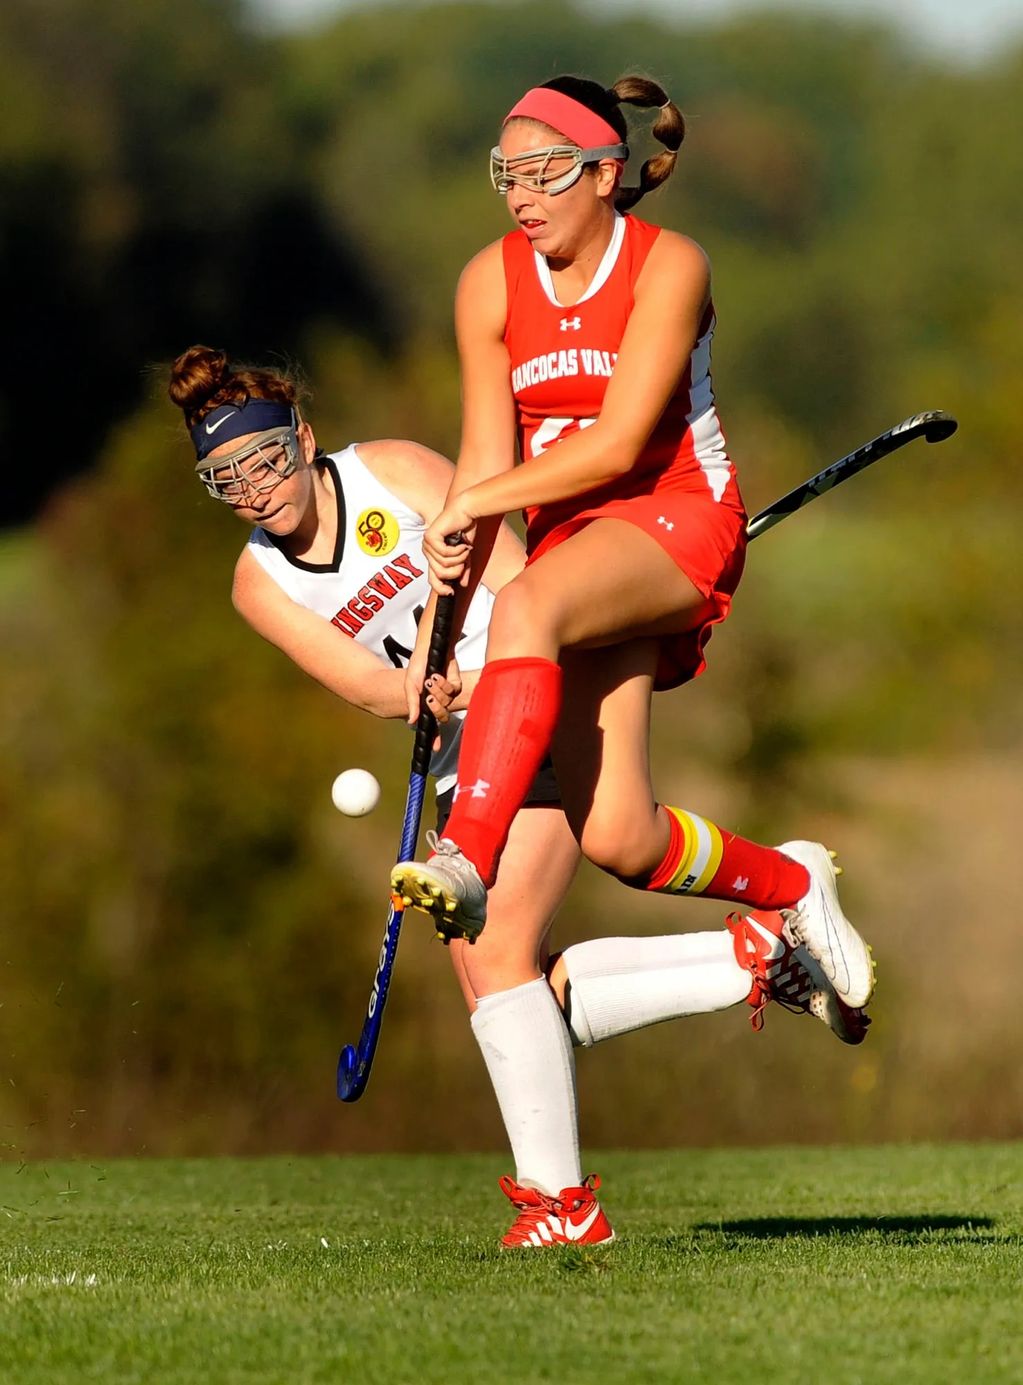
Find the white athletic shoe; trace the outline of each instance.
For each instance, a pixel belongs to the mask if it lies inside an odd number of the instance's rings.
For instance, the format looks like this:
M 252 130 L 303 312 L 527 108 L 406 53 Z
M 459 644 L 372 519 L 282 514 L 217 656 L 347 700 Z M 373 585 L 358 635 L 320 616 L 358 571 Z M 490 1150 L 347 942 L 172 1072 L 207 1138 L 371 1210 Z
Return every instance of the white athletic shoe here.
M 392 897 L 396 908 L 416 908 L 428 914 L 433 920 L 438 936 L 446 943 L 459 937 L 474 942 L 486 923 L 487 890 L 476 868 L 455 843 L 430 831 L 427 840 L 433 853 L 426 862 L 399 862 L 391 872 Z
M 855 1045 L 863 1042 L 871 1021 L 863 1009 L 850 1007 L 840 998 L 817 962 L 803 946 L 795 950 L 795 956 L 809 976 L 812 987 L 808 1002 L 808 1009 L 811 1014 L 827 1025 L 835 1036 L 845 1043 Z
M 783 854 L 803 865 L 810 875 L 810 889 L 794 908 L 781 910 L 785 923 L 785 936 L 793 946 L 802 945 L 819 964 L 840 999 L 848 1006 L 858 1009 L 866 1005 L 874 988 L 874 967 L 869 948 L 845 916 L 839 903 L 837 889 L 837 871 L 830 852 L 822 844 L 808 841 L 793 841 L 776 848 Z

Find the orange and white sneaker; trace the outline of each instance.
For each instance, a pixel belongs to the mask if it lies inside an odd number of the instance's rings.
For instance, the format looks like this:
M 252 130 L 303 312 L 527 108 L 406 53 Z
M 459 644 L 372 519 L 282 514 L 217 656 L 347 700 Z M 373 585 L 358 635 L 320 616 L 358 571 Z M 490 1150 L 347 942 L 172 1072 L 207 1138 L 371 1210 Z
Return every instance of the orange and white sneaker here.
M 501 1243 L 504 1248 L 540 1248 L 552 1245 L 596 1245 L 609 1243 L 615 1239 L 615 1234 L 595 1195 L 600 1186 L 600 1178 L 591 1173 L 585 1177 L 580 1186 L 564 1188 L 556 1197 L 547 1195 L 536 1189 L 519 1185 L 509 1176 L 502 1176 L 498 1184 L 519 1213 Z
M 850 1007 L 840 998 L 819 964 L 803 946 L 791 946 L 785 935 L 785 916 L 777 911 L 752 910 L 745 915 L 734 913 L 728 916 L 727 925 L 732 934 L 736 960 L 741 967 L 750 971 L 753 982 L 747 1002 L 754 1010 L 750 1023 L 757 1032 L 763 1027 L 765 1007 L 773 1000 L 794 1012 L 811 1014 L 826 1024 L 842 1042 L 852 1045 L 862 1044 L 871 1021 L 863 1010 Z

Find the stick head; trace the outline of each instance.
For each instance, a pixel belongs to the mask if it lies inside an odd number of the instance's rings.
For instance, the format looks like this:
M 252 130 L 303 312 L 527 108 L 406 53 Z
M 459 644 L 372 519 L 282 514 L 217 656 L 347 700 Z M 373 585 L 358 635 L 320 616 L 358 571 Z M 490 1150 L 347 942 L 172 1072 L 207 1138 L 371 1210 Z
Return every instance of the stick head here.
M 360 1080 L 361 1076 L 356 1049 L 353 1045 L 346 1045 L 340 1052 L 337 1068 L 337 1095 L 341 1101 L 355 1101 L 361 1095 L 364 1085 Z
M 952 436 L 958 428 L 958 422 L 951 414 L 940 410 L 925 412 L 918 416 L 918 423 L 922 428 L 924 438 L 929 443 L 935 443 L 943 441 Z

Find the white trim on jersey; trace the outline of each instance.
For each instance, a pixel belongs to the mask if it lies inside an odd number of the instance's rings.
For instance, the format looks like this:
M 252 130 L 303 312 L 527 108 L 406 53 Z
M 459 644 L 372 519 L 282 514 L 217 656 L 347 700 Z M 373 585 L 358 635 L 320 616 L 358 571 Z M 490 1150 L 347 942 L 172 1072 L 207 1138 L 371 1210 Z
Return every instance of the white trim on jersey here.
M 560 309 L 574 308 L 592 298 L 605 284 L 616 264 L 625 238 L 625 219 L 620 213 L 614 212 L 615 219 L 611 239 L 593 278 L 583 295 L 573 305 L 563 305 L 558 300 L 549 266 L 545 257 L 534 250 L 534 260 L 541 285 L 551 304 Z
M 712 315 L 707 329 L 696 342 L 691 357 L 690 408 L 687 414 L 687 422 L 690 426 L 695 457 L 706 478 L 716 502 L 720 502 L 733 475 L 733 468 L 727 453 L 726 443 L 716 409 L 711 374 L 711 346 L 717 319 Z

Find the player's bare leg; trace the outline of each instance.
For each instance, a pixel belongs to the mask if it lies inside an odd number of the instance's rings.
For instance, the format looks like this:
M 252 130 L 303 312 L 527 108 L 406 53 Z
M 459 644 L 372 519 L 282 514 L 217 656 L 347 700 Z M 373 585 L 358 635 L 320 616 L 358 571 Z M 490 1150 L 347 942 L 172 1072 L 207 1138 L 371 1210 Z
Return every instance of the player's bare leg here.
M 861 1013 L 843 1004 L 813 956 L 785 936 L 786 919 L 780 912 L 752 911 L 745 917 L 736 914 L 728 930 L 638 938 L 602 938 L 574 945 L 555 958 L 549 975 L 576 1044 L 588 1046 L 614 1036 L 669 1019 L 721 1009 L 743 1000 L 753 1006 L 755 1027 L 761 1027 L 763 1006 L 771 999 L 820 1019 L 845 1043 L 861 1043 L 869 1023 Z M 611 650 L 570 652 L 563 657 L 567 694 L 575 715 L 563 719 L 554 741 L 555 760 L 561 764 L 562 791 L 567 812 L 588 856 L 634 883 L 650 875 L 652 857 L 645 838 L 657 839 L 659 852 L 669 833 L 651 788 L 648 762 L 649 710 L 658 650 L 652 641 L 635 641 Z
M 537 804 L 522 809 L 514 820 L 496 883 L 489 893 L 487 928 L 473 945 L 459 939 L 451 943 L 452 963 L 470 1013 L 476 1009 L 477 998 L 534 981 L 542 975 L 547 958 L 547 939 L 554 916 L 573 878 L 579 862 L 579 849 L 560 806 Z
M 619 519 L 598 519 L 529 565 L 498 594 L 488 634 L 488 660 L 533 657 L 557 660 L 562 650 L 617 645 L 642 636 L 685 632 L 702 623 L 709 603 L 661 546 L 640 528 Z

